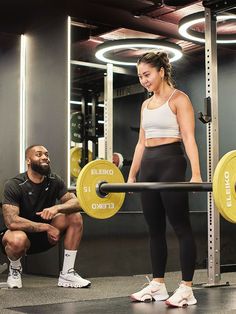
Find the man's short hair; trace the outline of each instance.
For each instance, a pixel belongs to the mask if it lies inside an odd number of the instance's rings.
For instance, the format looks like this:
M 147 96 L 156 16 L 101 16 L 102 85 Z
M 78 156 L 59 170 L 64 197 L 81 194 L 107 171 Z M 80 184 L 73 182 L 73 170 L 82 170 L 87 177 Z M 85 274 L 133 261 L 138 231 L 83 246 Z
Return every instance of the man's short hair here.
M 30 145 L 30 146 L 26 148 L 25 153 L 25 159 L 27 159 L 27 157 L 31 149 L 37 146 L 44 146 L 40 144 L 32 144 L 34 145 Z

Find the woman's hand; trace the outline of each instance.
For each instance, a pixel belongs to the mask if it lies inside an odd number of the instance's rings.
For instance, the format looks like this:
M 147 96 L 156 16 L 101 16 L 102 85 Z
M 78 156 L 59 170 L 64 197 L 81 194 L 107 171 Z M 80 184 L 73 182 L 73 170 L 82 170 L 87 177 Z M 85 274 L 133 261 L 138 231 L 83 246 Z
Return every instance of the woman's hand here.
M 192 176 L 191 180 L 190 181 L 190 182 L 195 183 L 202 183 L 203 182 L 201 176 L 200 175 L 198 176 Z
M 129 177 L 127 181 L 127 183 L 135 183 L 136 182 L 136 178 L 135 177 L 133 178 Z M 133 194 L 133 192 L 128 192 L 128 194 Z
M 135 183 L 136 182 L 136 178 L 134 177 L 135 178 L 129 177 L 127 181 L 127 183 Z

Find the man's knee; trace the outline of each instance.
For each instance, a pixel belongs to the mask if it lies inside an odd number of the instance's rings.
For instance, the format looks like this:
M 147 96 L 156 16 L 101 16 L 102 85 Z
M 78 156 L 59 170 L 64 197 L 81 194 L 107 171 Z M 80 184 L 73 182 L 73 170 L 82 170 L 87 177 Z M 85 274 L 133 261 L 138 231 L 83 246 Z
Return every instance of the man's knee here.
M 28 245 L 28 240 L 27 236 L 24 232 L 20 231 L 14 231 L 4 237 L 3 242 L 4 246 L 6 247 L 6 246 L 13 252 L 18 253 L 23 252 L 27 249 Z
M 79 213 L 72 213 L 74 214 L 70 214 L 68 218 L 69 218 L 69 225 L 72 226 L 77 227 L 75 228 L 82 229 L 83 227 L 83 222 L 82 215 Z

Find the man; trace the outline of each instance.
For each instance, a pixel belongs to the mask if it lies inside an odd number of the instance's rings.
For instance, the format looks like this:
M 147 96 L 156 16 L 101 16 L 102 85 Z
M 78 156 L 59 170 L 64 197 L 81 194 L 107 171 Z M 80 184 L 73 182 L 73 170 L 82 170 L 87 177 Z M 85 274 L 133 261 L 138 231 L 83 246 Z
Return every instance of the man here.
M 65 184 L 58 175 L 51 173 L 50 166 L 50 161 L 47 149 L 43 146 L 39 145 L 32 145 L 26 149 L 27 172 L 20 174 L 6 182 L 4 189 L 3 204 L 3 216 L 7 230 L 2 233 L 2 243 L 5 252 L 10 262 L 9 269 L 9 273 L 7 283 L 9 288 L 22 288 L 21 274 L 22 270 L 21 263 L 21 258 L 24 254 L 28 254 L 38 253 L 49 249 L 58 243 L 61 235 L 64 235 L 64 258 L 63 267 L 58 280 L 58 286 L 65 287 L 81 288 L 90 286 L 90 281 L 84 279 L 77 274 L 74 269 L 75 259 L 82 235 L 83 227 L 83 223 L 81 215 L 78 211 L 80 207 L 77 199 L 75 195 L 67 191 Z

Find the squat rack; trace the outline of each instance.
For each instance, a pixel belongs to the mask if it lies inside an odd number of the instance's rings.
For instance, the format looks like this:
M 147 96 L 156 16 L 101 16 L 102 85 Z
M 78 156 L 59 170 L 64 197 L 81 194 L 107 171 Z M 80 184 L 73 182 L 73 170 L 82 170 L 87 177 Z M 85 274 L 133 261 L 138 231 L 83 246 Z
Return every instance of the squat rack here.
M 202 2 L 205 9 L 205 61 L 206 83 L 206 100 L 211 107 L 210 111 L 212 115 L 207 123 L 207 159 L 208 163 L 207 166 L 208 182 L 212 182 L 213 174 L 216 166 L 219 160 L 219 147 L 218 98 L 218 80 L 217 57 L 217 32 L 216 17 L 217 13 L 228 10 L 232 7 L 226 0 L 207 0 Z M 211 191 L 208 194 L 208 268 L 208 281 L 206 285 L 208 287 L 223 285 L 221 282 L 220 255 L 220 214 L 216 208 Z

